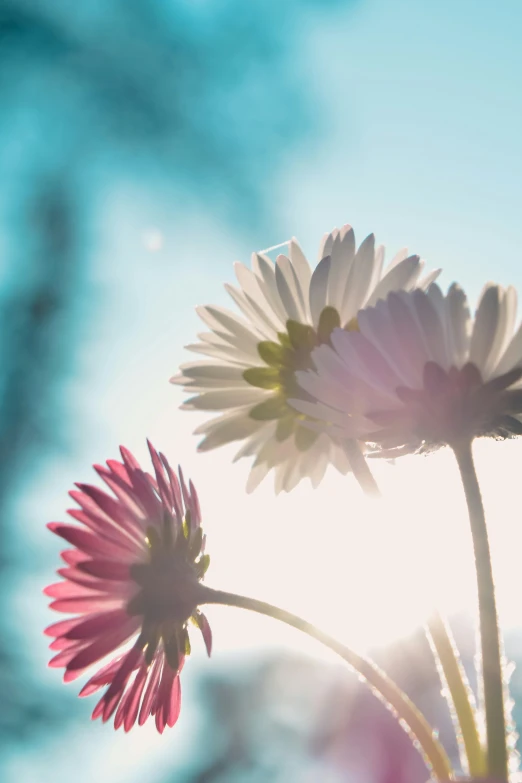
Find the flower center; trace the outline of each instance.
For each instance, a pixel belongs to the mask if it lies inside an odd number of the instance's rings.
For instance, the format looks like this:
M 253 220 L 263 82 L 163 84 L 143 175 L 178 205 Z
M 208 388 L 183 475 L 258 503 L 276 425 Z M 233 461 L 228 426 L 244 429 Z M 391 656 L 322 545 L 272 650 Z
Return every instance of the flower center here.
M 462 437 L 469 438 L 485 436 L 504 438 L 522 434 L 522 423 L 518 417 L 522 414 L 522 390 L 509 388 L 522 379 L 522 368 L 516 368 L 487 382 L 483 381 L 480 371 L 473 363 L 468 363 L 459 369 L 453 366 L 447 372 L 434 362 L 428 362 L 424 369 L 422 390 L 399 386 L 395 392 L 404 405 L 403 410 L 385 411 L 370 413 L 368 417 L 394 432 L 400 432 L 409 427 L 428 448 L 435 446 L 454 443 Z
M 174 669 L 178 668 L 180 655 L 189 654 L 190 648 L 186 624 L 189 619 L 197 617 L 197 609 L 201 596 L 200 581 L 209 564 L 208 555 L 200 555 L 203 535 L 200 527 L 191 532 L 189 514 L 177 534 L 171 514 L 165 512 L 163 530 L 151 526 L 147 532 L 147 542 L 149 553 L 148 562 L 132 564 L 130 571 L 131 576 L 140 587 L 139 592 L 128 602 L 127 611 L 130 615 L 143 615 L 142 639 L 146 652 L 146 660 L 150 663 L 160 640 L 162 639 L 169 663 Z
M 295 444 L 299 450 L 305 451 L 313 445 L 319 436 L 300 424 L 309 417 L 292 409 L 286 401 L 290 398 L 308 399 L 305 391 L 298 385 L 295 375 L 296 371 L 313 369 L 314 365 L 311 356 L 313 349 L 324 343 L 329 343 L 332 331 L 341 326 L 340 316 L 335 308 L 328 306 L 322 310 L 317 328 L 291 320 L 286 321 L 287 331 L 278 333 L 278 341 L 264 341 L 258 344 L 258 352 L 265 365 L 244 370 L 243 377 L 250 385 L 273 392 L 265 401 L 253 407 L 249 413 L 250 417 L 259 421 L 277 420 L 276 439 L 282 442 L 295 434 Z M 353 318 L 345 325 L 345 329 L 351 331 L 358 330 L 357 318 Z

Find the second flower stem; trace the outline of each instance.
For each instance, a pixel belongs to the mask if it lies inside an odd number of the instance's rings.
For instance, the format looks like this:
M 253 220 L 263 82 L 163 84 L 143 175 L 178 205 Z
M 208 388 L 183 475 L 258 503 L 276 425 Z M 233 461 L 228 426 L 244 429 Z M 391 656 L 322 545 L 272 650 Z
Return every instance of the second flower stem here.
M 434 654 L 440 668 L 441 678 L 447 689 L 459 745 L 459 749 L 463 750 L 469 773 L 472 777 L 480 778 L 487 774 L 487 762 L 486 755 L 482 746 L 477 725 L 475 701 L 464 670 L 449 627 L 439 613 L 435 612 L 428 620 L 426 626 L 426 632 L 433 648 Z
M 200 604 L 218 604 L 242 608 L 262 614 L 283 622 L 303 632 L 319 641 L 346 661 L 358 675 L 364 678 L 376 696 L 378 696 L 403 724 L 412 738 L 417 741 L 427 765 L 431 769 L 434 779 L 439 781 L 452 779 L 452 766 L 442 746 L 434 734 L 433 730 L 423 715 L 397 685 L 372 662 L 366 659 L 307 621 L 289 612 L 262 601 L 222 591 L 206 588 Z
M 471 441 L 466 440 L 452 446 L 458 463 L 468 507 L 475 559 L 477 579 L 481 646 L 488 758 L 488 774 L 503 781 L 508 781 L 508 756 L 504 699 L 504 684 L 500 636 L 489 542 L 482 499 L 473 460 Z

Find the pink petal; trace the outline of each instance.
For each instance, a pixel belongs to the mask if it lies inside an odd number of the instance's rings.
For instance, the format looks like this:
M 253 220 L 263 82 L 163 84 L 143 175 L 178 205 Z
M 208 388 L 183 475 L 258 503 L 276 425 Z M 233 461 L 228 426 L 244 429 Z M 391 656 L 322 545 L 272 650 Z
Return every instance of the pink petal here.
M 119 702 L 132 671 L 140 665 L 143 659 L 143 654 L 141 648 L 136 646 L 131 649 L 122 663 L 112 682 L 101 701 L 104 705 L 102 719 L 104 723 L 111 717 Z
M 103 611 L 112 608 L 116 608 L 121 605 L 121 599 L 110 595 L 97 594 L 93 597 L 89 597 L 67 598 L 55 600 L 50 604 L 50 608 L 56 611 L 72 614 L 83 614 L 98 611 Z
M 104 579 L 119 581 L 129 581 L 131 578 L 128 564 L 109 560 L 97 560 L 84 561 L 77 566 L 79 570 L 91 576 Z
M 159 681 L 164 661 L 164 657 L 163 653 L 159 653 L 155 656 L 149 675 L 149 677 L 143 700 L 139 714 L 138 723 L 140 726 L 144 724 L 151 713 L 152 706 L 154 702 Z
M 75 526 L 66 524 L 53 522 L 46 525 L 52 532 L 61 537 L 87 554 L 94 556 L 110 557 L 128 562 L 129 558 L 129 552 L 123 548 L 118 546 L 95 534 Z
M 96 637 L 110 630 L 127 623 L 129 616 L 125 609 L 118 609 L 94 615 L 83 620 L 68 630 L 65 635 L 69 639 L 87 639 Z
M 161 681 L 158 688 L 156 704 L 154 708 L 156 715 L 156 726 L 158 731 L 162 734 L 166 725 L 173 726 L 177 720 L 179 716 L 181 704 L 181 693 L 179 676 L 165 663 L 163 669 Z
M 52 668 L 59 668 L 66 667 L 79 651 L 86 646 L 86 642 L 78 642 L 73 644 L 65 650 L 57 654 L 49 661 L 48 666 Z
M 98 690 L 102 687 L 111 683 L 120 666 L 124 656 L 120 656 L 107 664 L 88 680 L 88 682 L 84 685 L 79 694 L 80 697 L 85 697 L 90 695 Z
M 158 513 L 159 504 L 152 489 L 151 481 L 147 478 L 145 472 L 141 469 L 139 464 L 128 450 L 123 447 L 120 447 L 121 454 L 128 471 L 129 477 L 132 483 L 133 488 L 145 509 L 148 517 L 153 517 Z
M 96 486 L 77 482 L 76 486 L 80 489 L 83 494 L 78 502 L 89 512 L 95 514 L 100 511 L 109 519 L 125 530 L 135 532 L 136 528 L 141 532 L 141 525 L 139 521 L 133 513 L 112 497 Z M 94 508 L 86 500 L 86 498 L 90 499 L 94 504 Z
M 138 549 L 143 547 L 143 532 L 137 530 L 133 532 L 118 526 L 116 523 L 101 515 L 91 511 L 86 511 L 82 509 L 70 508 L 66 512 L 76 520 L 80 522 L 91 530 L 96 534 L 102 536 L 117 546 L 134 553 Z
M 67 580 L 48 585 L 43 591 L 45 595 L 55 598 L 74 598 L 87 596 L 96 597 L 97 593 L 92 588 L 76 584 Z
M 121 455 L 130 475 L 135 470 L 141 470 L 139 463 L 129 450 L 125 446 L 120 446 L 120 451 Z
M 178 479 L 167 460 L 165 456 L 162 453 L 160 456 L 167 471 L 170 483 L 173 499 L 173 506 L 177 518 L 178 524 L 181 524 L 183 517 L 183 508 L 181 492 Z
M 48 636 L 55 637 L 59 637 L 63 635 L 73 628 L 77 624 L 83 621 L 83 618 L 69 618 L 71 619 L 63 620 L 59 621 L 49 626 L 44 630 L 44 634 Z
M 186 486 L 181 466 L 178 465 L 178 470 L 179 480 L 182 492 L 183 500 L 186 508 L 191 510 L 191 516 L 192 512 L 190 499 L 190 495 Z
M 120 624 L 112 631 L 104 634 L 79 652 L 68 664 L 66 675 L 68 680 L 73 679 L 81 673 L 81 671 L 107 655 L 126 641 L 137 631 L 141 624 L 141 619 L 136 617 L 131 617 L 125 622 Z
M 70 567 L 66 568 L 60 568 L 56 573 L 66 579 L 93 590 L 98 590 L 98 584 L 100 580 L 81 571 L 77 568 Z
M 166 481 L 163 466 L 157 452 L 150 441 L 147 439 L 147 443 L 154 468 L 159 491 L 162 501 L 166 508 L 171 509 L 173 505 L 173 500 L 170 488 Z
M 63 550 L 60 554 L 61 558 L 68 564 L 74 566 L 80 562 L 85 561 L 89 557 L 84 553 L 76 549 L 69 549 Z
M 144 687 L 147 680 L 148 667 L 144 662 L 137 673 L 133 683 L 128 689 L 118 708 L 114 722 L 115 728 L 119 728 L 123 722 L 125 732 L 127 732 L 132 728 L 136 721 L 140 702 Z
M 49 649 L 55 651 L 65 650 L 69 649 L 74 646 L 75 643 L 65 637 L 58 637 L 52 641 L 49 645 Z
M 179 718 L 181 707 L 181 689 L 180 678 L 178 674 L 175 679 L 171 692 L 171 697 L 168 710 L 167 723 L 169 727 L 173 727 Z
M 110 470 L 100 465 L 93 466 L 102 479 L 112 491 L 121 503 L 126 506 L 131 514 L 142 524 L 146 517 L 144 510 L 136 498 L 131 485 L 129 481 L 119 477 Z
M 116 477 L 126 484 L 130 488 L 132 485 L 129 475 L 129 473 L 125 465 L 116 460 L 107 460 L 106 463 L 110 472 Z M 99 466 L 95 466 L 96 470 Z
M 111 595 L 115 598 L 119 597 L 121 599 L 132 596 L 136 591 L 137 585 L 131 580 L 124 582 L 113 580 L 104 580 L 85 573 L 77 568 L 60 568 L 57 573 L 65 579 L 84 587 L 99 593 L 107 593 Z

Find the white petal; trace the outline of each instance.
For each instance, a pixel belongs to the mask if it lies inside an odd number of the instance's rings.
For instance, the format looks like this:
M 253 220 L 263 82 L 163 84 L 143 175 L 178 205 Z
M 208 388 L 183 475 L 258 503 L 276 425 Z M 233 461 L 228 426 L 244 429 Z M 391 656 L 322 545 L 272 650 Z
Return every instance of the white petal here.
M 187 350 L 225 361 L 232 363 L 244 368 L 256 364 L 255 358 L 250 354 L 244 354 L 238 350 L 233 346 L 225 346 L 212 344 L 207 342 L 191 344 L 186 346 Z M 260 360 L 258 355 L 257 361 Z
M 260 428 L 248 437 L 243 445 L 234 456 L 233 463 L 244 457 L 257 455 L 266 441 L 275 437 L 277 423 L 272 421 L 268 422 L 258 422 Z
M 355 238 L 353 229 L 346 227 L 348 229 L 342 234 L 338 234 L 334 239 L 331 249 L 331 263 L 328 281 L 328 289 L 327 296 L 328 304 L 335 308 L 340 314 L 348 277 L 353 264 L 355 253 Z
M 303 324 L 306 320 L 306 315 L 303 295 L 298 281 L 289 259 L 283 255 L 279 255 L 276 260 L 276 265 L 275 274 L 278 291 L 289 318 Z
M 342 475 L 346 475 L 347 473 L 351 472 L 351 466 L 349 460 L 345 451 L 341 447 L 336 444 L 332 443 L 332 448 L 330 454 L 331 461 L 334 466 Z
M 182 407 L 182 409 L 215 410 L 224 410 L 238 406 L 245 405 L 254 405 L 265 400 L 268 392 L 253 387 L 241 389 L 222 390 L 206 392 L 187 400 Z
M 310 285 L 309 297 L 311 317 L 313 325 L 317 327 L 319 322 L 319 318 L 327 302 L 328 279 L 331 261 L 329 255 L 320 261 L 313 273 Z
M 310 480 L 314 489 L 318 487 L 325 474 L 328 462 L 327 460 L 327 456 L 324 452 L 320 452 L 316 455 L 316 459 L 310 469 Z
M 341 314 L 341 323 L 344 324 L 356 315 L 357 311 L 362 307 L 367 297 L 370 284 L 374 274 L 375 250 L 375 239 L 373 234 L 370 234 L 361 244 L 356 254 L 347 279 L 343 296 Z
M 199 362 L 181 364 L 180 369 L 185 379 L 204 379 L 223 381 L 241 381 L 245 384 L 243 376 L 243 369 L 239 367 L 222 364 L 217 364 L 203 360 Z
M 338 411 L 328 405 L 325 405 L 321 402 L 309 402 L 304 400 L 292 399 L 287 401 L 291 407 L 300 412 L 314 419 L 318 419 L 323 423 L 325 427 L 334 424 L 343 427 L 350 424 L 345 414 Z
M 285 473 L 282 488 L 285 492 L 290 492 L 295 488 L 304 477 L 302 473 L 302 460 L 300 459 L 294 462 L 290 461 L 285 468 Z
M 224 415 L 206 423 L 205 437 L 198 445 L 198 451 L 208 451 L 220 446 L 237 440 L 241 440 L 253 434 L 259 427 L 260 423 L 255 421 L 242 411 Z
M 522 322 L 507 347 L 500 361 L 495 369 L 495 376 L 501 375 L 516 367 L 522 367 Z
M 257 353 L 257 346 L 263 338 L 262 334 L 255 330 L 253 326 L 226 309 L 216 306 L 211 306 L 201 307 L 196 307 L 196 312 L 210 327 L 217 334 L 230 343 L 251 352 Z M 225 328 L 226 334 L 222 333 Z
M 499 299 L 499 315 L 496 333 L 490 352 L 488 359 L 484 367 L 483 376 L 485 381 L 489 379 L 499 361 L 512 334 L 516 317 L 517 299 L 517 294 L 514 288 L 511 286 L 504 290 L 499 288 L 500 301 Z
M 368 298 L 371 296 L 374 290 L 380 281 L 382 276 L 382 272 L 385 254 L 385 249 L 384 245 L 379 245 L 375 250 L 374 262 L 373 269 L 373 273 L 369 288 L 368 294 Z
M 427 294 L 416 288 L 412 293 L 412 298 L 415 312 L 419 322 L 422 331 L 422 335 L 427 349 L 428 359 L 437 363 L 442 367 L 447 368 L 447 359 L 445 331 L 436 307 Z
M 238 261 L 234 265 L 236 276 L 240 285 L 246 296 L 260 308 L 265 313 L 272 324 L 274 321 L 278 332 L 284 327 L 287 318 L 281 317 L 281 307 L 274 308 L 271 303 L 272 297 L 267 298 L 266 291 L 266 286 L 260 277 Z M 254 253 L 252 259 L 256 258 Z
M 305 299 L 305 305 L 309 289 L 312 272 L 309 264 L 300 246 L 295 238 L 292 239 L 289 245 L 289 257 L 300 283 Z
M 277 288 L 274 265 L 269 258 L 260 254 L 253 254 L 252 259 L 252 266 L 257 275 L 260 287 L 267 301 L 278 318 L 284 325 L 288 319 L 288 316 L 280 297 Z
M 316 373 L 300 371 L 296 375 L 296 379 L 300 387 L 310 395 L 314 400 L 318 400 L 340 411 L 349 410 L 351 401 L 353 403 L 353 394 L 350 387 L 342 386 L 334 379 L 330 375 L 324 374 L 317 375 Z
M 325 257 L 330 255 L 333 245 L 335 238 L 340 234 L 339 229 L 335 228 L 329 233 L 324 234 L 320 243 L 318 255 L 318 263 Z
M 227 283 L 225 288 L 234 301 L 242 311 L 247 318 L 256 326 L 262 336 L 268 340 L 274 340 L 277 336 L 277 328 L 274 322 L 268 316 L 265 308 L 264 312 L 244 291 L 239 290 Z
M 470 348 L 469 361 L 475 364 L 481 372 L 484 371 L 495 337 L 499 315 L 499 291 L 498 287 L 490 284 L 485 287 L 480 299 L 476 314 Z
M 368 338 L 378 349 L 397 376 L 400 382 L 398 385 L 414 386 L 417 382 L 417 368 L 413 373 L 411 362 L 406 352 L 406 348 L 399 335 L 397 335 L 387 301 L 380 300 L 374 308 L 360 310 L 358 314 L 358 321 L 361 334 Z
M 248 478 L 246 488 L 246 492 L 250 494 L 255 490 L 266 476 L 270 470 L 269 466 L 264 463 L 260 463 L 255 465 L 251 470 Z
M 408 367 L 408 374 L 411 379 L 410 383 L 413 388 L 419 388 L 422 384 L 422 375 L 424 367 L 429 358 L 418 320 L 414 314 L 411 297 L 405 292 L 394 292 L 389 294 L 387 301 L 390 317 L 395 331 L 399 338 L 402 351 L 403 360 Z
M 432 283 L 440 276 L 442 269 L 437 269 L 427 274 L 416 283 L 416 287 L 420 288 L 423 290 L 427 290 Z
M 385 275 L 389 273 L 393 269 L 405 260 L 408 256 L 408 247 L 404 247 L 397 251 L 391 260 L 385 271 Z
M 366 303 L 366 307 L 373 306 L 379 299 L 383 299 L 392 291 L 408 288 L 415 284 L 421 269 L 419 256 L 410 256 L 396 265 L 389 271 L 385 275 L 373 292 Z
M 445 301 L 446 303 L 446 319 L 449 328 L 450 348 L 450 364 L 460 369 L 466 363 L 469 353 L 470 339 L 472 326 L 470 313 L 465 293 L 457 284 L 453 284 L 448 291 Z
M 438 319 L 442 327 L 443 341 L 443 354 L 441 354 L 442 360 L 439 364 L 447 371 L 451 365 L 452 353 L 452 348 L 449 322 L 446 317 L 446 311 L 445 298 L 439 286 L 435 285 L 431 285 L 427 291 L 426 294 L 433 305 L 436 311 Z
M 346 334 L 350 345 L 356 353 L 361 371 L 361 376 L 364 381 L 384 396 L 383 403 L 385 403 L 387 397 L 395 398 L 394 392 L 397 386 L 401 385 L 401 380 L 386 360 L 385 356 L 361 333 L 355 332 Z

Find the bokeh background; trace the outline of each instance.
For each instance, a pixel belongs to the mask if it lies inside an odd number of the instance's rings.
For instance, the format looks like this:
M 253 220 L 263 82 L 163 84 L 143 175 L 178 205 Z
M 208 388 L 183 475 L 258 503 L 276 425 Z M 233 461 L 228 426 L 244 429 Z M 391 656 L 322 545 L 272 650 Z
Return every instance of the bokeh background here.
M 184 707 L 177 727 L 159 738 L 151 725 L 126 735 L 88 720 L 94 704 L 76 698 L 76 686 L 62 686 L 58 671 L 47 669 L 48 652 L 42 630 L 52 619 L 41 589 L 52 580 L 59 548 L 44 523 L 63 518 L 72 482 L 92 480 L 91 464 L 115 456 L 121 441 L 144 459 L 146 435 L 192 476 L 200 492 L 211 554 L 210 584 L 278 602 L 309 617 L 353 645 L 372 652 L 435 721 L 452 755 L 457 753 L 446 709 L 421 626 L 435 602 L 449 611 L 472 677 L 474 591 L 465 512 L 452 461 L 447 454 L 376 467 L 386 500 L 370 504 L 352 481 L 331 473 L 315 493 L 306 484 L 276 501 L 269 480 L 251 497 L 243 491 L 249 465 L 231 463 L 232 449 L 198 456 L 192 434 L 199 417 L 178 410 L 183 394 L 168 383 L 200 327 L 193 307 L 202 303 L 228 304 L 222 283 L 232 280 L 232 261 L 296 235 L 312 260 L 323 232 L 350 221 L 360 240 L 372 230 L 392 253 L 405 244 L 443 270 L 442 283 L 460 280 L 474 300 L 487 279 L 521 286 L 522 106 L 522 8 L 518 0 L 427 0 L 89 0 L 0 0 L 0 780 L 30 783 L 131 783 L 145 779 L 153 783 L 425 783 L 424 765 L 386 712 L 331 655 L 268 620 L 217 607 L 210 610 L 216 653 L 209 663 L 199 644 L 183 673 Z M 507 653 L 522 661 L 520 593 L 520 444 L 479 444 L 478 460 L 490 516 Z

